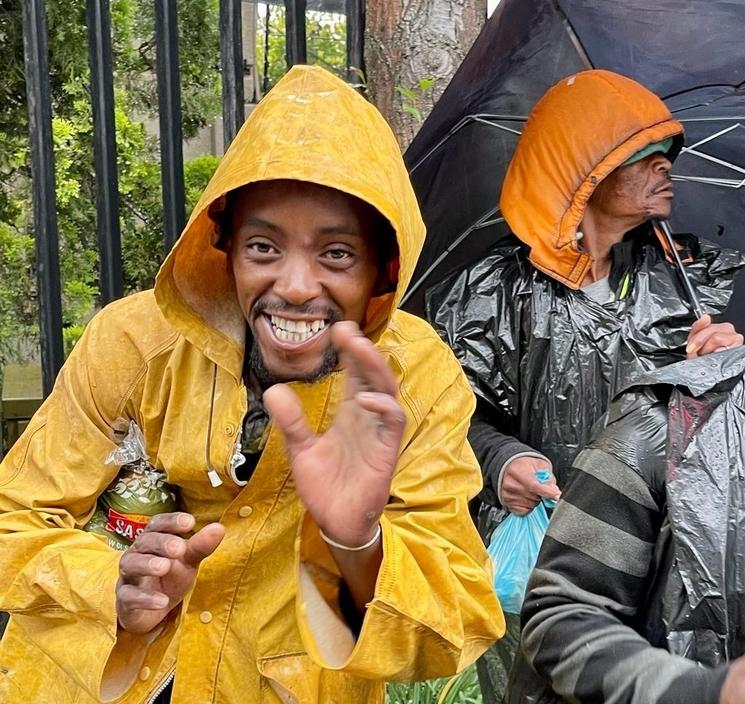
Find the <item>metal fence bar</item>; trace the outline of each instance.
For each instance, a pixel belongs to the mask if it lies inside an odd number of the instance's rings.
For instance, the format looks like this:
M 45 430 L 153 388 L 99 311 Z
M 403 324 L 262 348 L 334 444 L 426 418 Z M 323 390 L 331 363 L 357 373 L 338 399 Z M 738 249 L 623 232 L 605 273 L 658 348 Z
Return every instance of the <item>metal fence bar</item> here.
M 101 302 L 105 304 L 123 296 L 123 281 L 121 257 L 121 240 L 119 219 L 120 207 L 119 201 L 113 83 L 113 64 L 109 0 L 87 0 L 86 9 L 91 77 L 91 91 L 94 137 L 94 164 L 96 176 L 96 193 L 97 227 L 99 248 L 100 294 Z
M 286 18 L 286 59 L 287 67 L 289 68 L 296 64 L 303 64 L 307 62 L 306 27 L 305 21 L 306 5 L 306 0 L 285 0 Z
M 365 75 L 364 58 L 365 0 L 346 0 L 346 41 L 347 63 L 347 80 L 351 83 L 359 84 Z
M 44 0 L 23 0 L 22 7 L 25 69 L 27 92 L 35 237 L 43 385 L 45 396 L 51 391 L 57 374 L 64 360 L 62 332 L 61 296 L 55 190 L 55 183 L 47 36 L 47 25 Z
M 220 0 L 220 39 L 222 82 L 223 128 L 223 143 L 226 150 L 245 120 L 244 99 L 244 78 L 242 32 L 241 0 Z
M 185 222 L 185 200 L 183 162 L 180 85 L 177 12 L 176 0 L 154 0 L 155 4 L 157 66 L 156 67 L 159 107 L 162 190 L 164 217 L 164 235 L 166 250 L 171 248 L 183 229 Z

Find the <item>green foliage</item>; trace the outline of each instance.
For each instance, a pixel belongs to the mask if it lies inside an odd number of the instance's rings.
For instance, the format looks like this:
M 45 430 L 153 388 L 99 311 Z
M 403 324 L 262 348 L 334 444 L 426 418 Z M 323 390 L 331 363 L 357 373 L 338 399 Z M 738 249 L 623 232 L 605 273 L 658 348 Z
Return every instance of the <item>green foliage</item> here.
M 92 123 L 84 0 L 46 0 L 49 44 L 49 76 L 52 96 L 57 210 L 65 350 L 69 351 L 98 304 L 98 268 Z M 115 72 L 116 126 L 124 279 L 127 293 L 150 286 L 163 256 L 161 187 L 157 140 L 147 133 L 141 119 L 157 115 L 157 89 L 155 79 L 154 3 L 150 0 L 112 0 L 111 9 Z M 3 0 L 0 9 L 0 61 L 4 67 L 0 79 L 0 139 L 0 365 L 36 356 L 38 348 L 38 334 L 33 221 L 31 204 L 26 97 L 23 57 L 21 0 Z M 188 139 L 220 113 L 218 0 L 178 0 L 183 131 Z M 213 157 L 202 157 L 184 166 L 188 209 L 192 207 L 218 162 Z
M 481 704 L 482 698 L 475 666 L 472 666 L 455 677 L 437 679 L 409 684 L 395 683 L 389 683 L 386 692 L 386 704 Z
M 437 81 L 437 78 L 425 77 L 419 79 L 416 86 L 413 89 L 398 85 L 394 89 L 402 96 L 402 109 L 414 119 L 418 123 L 422 122 L 423 116 L 420 108 L 418 107 L 427 96 L 430 95 Z
M 308 63 L 322 66 L 342 77 L 346 75 L 346 16 L 326 12 L 306 11 L 306 40 Z M 257 67 L 262 78 L 262 85 L 266 91 L 274 86 L 286 71 L 285 46 L 286 15 L 284 7 L 275 5 L 260 5 L 256 39 L 257 53 Z M 269 19 L 267 28 L 267 11 Z

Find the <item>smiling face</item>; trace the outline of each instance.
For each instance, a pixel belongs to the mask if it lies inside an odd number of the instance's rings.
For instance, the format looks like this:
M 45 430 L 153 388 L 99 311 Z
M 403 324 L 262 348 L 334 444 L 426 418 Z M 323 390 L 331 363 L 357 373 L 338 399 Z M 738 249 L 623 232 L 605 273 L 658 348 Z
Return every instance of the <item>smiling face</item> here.
M 377 244 L 379 216 L 371 206 L 345 193 L 315 184 L 297 181 L 268 181 L 253 184 L 239 191 L 231 214 L 231 235 L 228 250 L 239 302 L 253 337 L 250 353 L 250 371 L 262 388 L 281 382 L 295 380 L 312 381 L 331 373 L 338 360 L 330 341 L 330 325 L 340 320 L 350 320 L 362 324 L 369 301 L 381 279 Z
M 670 177 L 671 162 L 664 154 L 657 152 L 626 166 L 621 166 L 617 168 L 599 184 L 590 199 L 590 205 L 607 216 L 629 221 L 630 229 L 652 218 L 667 218 L 670 214 L 673 195 L 672 184 Z

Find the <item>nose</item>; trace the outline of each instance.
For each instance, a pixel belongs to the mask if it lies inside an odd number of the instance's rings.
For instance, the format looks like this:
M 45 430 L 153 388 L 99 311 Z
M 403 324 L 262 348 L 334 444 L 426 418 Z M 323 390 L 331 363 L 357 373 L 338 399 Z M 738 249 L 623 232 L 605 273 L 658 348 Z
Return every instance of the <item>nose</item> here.
M 314 263 L 308 257 L 289 255 L 285 259 L 274 284 L 274 292 L 290 305 L 301 305 L 321 295 L 323 288 Z
M 653 163 L 653 169 L 658 173 L 667 175 L 671 171 L 672 163 L 666 155 L 662 153 L 659 153 L 654 156 Z

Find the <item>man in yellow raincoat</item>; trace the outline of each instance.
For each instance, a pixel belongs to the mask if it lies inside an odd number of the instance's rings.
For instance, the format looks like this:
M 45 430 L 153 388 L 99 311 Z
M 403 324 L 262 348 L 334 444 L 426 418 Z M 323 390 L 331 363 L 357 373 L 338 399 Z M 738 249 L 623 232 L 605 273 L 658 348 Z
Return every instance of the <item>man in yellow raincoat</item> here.
M 317 67 L 294 67 L 253 112 L 226 155 L 157 277 L 155 288 L 114 303 L 94 318 L 60 374 L 52 393 L 0 467 L 0 608 L 13 614 L 0 651 L 0 699 L 3 703 L 178 702 L 383 702 L 386 679 L 420 679 L 453 673 L 474 661 L 503 630 L 503 619 L 492 590 L 487 556 L 470 521 L 466 503 L 481 488 L 480 471 L 465 437 L 474 400 L 455 357 L 424 322 L 396 310 L 422 245 L 424 229 L 395 139 L 377 111 L 347 85 Z M 157 515 L 122 554 L 83 528 L 118 470 L 105 462 L 121 419 L 138 423 L 151 462 L 177 490 L 180 512 Z

